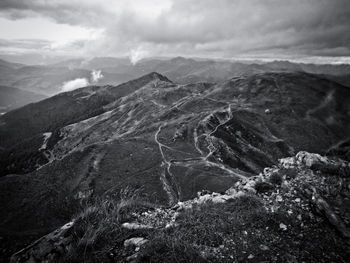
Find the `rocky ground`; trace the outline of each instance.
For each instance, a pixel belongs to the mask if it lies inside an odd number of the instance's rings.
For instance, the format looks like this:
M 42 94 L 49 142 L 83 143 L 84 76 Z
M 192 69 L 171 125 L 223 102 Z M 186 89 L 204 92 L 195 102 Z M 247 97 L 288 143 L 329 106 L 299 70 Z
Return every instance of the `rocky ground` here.
M 278 165 L 268 168 L 256 176 L 240 180 L 224 193 L 201 191 L 196 198 L 169 207 L 153 206 L 146 202 L 135 205 L 136 201 L 132 198 L 125 198 L 112 205 L 105 200 L 96 205 L 91 205 L 79 216 L 61 228 L 45 236 L 12 256 L 11 262 L 81 262 L 82 258 L 87 262 L 348 262 L 350 255 L 350 163 L 337 158 L 332 158 L 306 152 L 299 152 L 296 156 L 280 159 Z

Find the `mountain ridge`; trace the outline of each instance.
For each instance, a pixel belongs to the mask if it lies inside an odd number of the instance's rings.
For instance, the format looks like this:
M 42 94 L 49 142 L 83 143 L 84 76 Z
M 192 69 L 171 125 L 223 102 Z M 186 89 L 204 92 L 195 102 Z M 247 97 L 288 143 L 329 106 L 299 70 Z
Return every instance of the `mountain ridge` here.
M 120 85 L 90 86 L 57 95 L 38 103 L 32 104 L 0 116 L 0 166 L 2 170 L 0 180 L 0 207 L 5 213 L 0 215 L 0 229 L 31 239 L 24 233 L 33 233 L 37 237 L 45 234 L 68 222 L 78 206 L 95 198 L 103 198 L 131 187 L 139 190 L 141 195 L 158 205 L 166 206 L 194 198 L 198 192 L 204 189 L 220 193 L 224 192 L 238 181 L 255 175 L 265 168 L 275 165 L 279 159 L 304 150 L 320 153 L 325 153 L 339 142 L 347 139 L 350 129 L 349 89 L 333 81 L 312 74 L 294 73 L 272 73 L 248 74 L 217 83 L 178 84 L 157 73 L 150 73 L 140 78 Z

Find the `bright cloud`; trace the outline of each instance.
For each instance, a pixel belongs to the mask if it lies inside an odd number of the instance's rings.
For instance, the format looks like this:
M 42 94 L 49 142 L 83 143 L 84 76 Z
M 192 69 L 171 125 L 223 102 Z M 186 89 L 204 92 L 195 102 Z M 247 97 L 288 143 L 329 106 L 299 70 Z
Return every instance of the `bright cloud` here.
M 63 92 L 71 91 L 79 88 L 84 87 L 89 85 L 89 81 L 85 78 L 79 78 L 69 81 L 63 83 L 61 90 Z
M 93 70 L 91 73 L 91 79 L 92 83 L 97 83 L 100 79 L 104 77 L 101 70 Z
M 98 81 L 104 77 L 101 70 L 92 70 L 91 73 L 90 81 L 86 78 L 77 78 L 73 80 L 69 81 L 63 83 L 61 89 L 62 92 L 72 91 L 73 90 L 84 87 L 89 86 L 89 85 L 98 83 Z

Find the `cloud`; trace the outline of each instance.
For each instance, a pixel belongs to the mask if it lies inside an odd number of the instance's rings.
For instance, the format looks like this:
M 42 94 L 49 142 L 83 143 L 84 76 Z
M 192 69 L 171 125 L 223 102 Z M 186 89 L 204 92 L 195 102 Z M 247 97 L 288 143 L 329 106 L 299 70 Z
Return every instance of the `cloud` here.
M 104 77 L 101 70 L 94 70 L 92 71 L 91 72 L 91 76 L 90 81 L 86 78 L 77 78 L 73 80 L 67 81 L 63 83 L 61 88 L 61 92 L 65 92 L 74 90 L 80 88 L 88 86 L 92 84 L 94 84 L 98 83 L 98 81 Z
M 92 83 L 96 83 L 105 76 L 102 75 L 102 71 L 100 70 L 93 70 L 91 73 L 91 79 Z
M 64 92 L 71 91 L 79 88 L 84 87 L 89 85 L 89 81 L 85 78 L 78 78 L 70 81 L 64 82 L 61 88 L 61 91 Z
M 29 17 L 40 17 L 58 23 L 87 29 L 83 39 L 67 43 L 62 39 L 63 44 L 57 43 L 44 52 L 61 52 L 65 54 L 77 54 L 87 56 L 129 56 L 131 61 L 135 63 L 142 58 L 150 56 L 170 56 L 175 55 L 194 56 L 223 57 L 228 58 L 250 56 L 284 57 L 309 56 L 324 56 L 345 57 L 350 56 L 350 6 L 347 0 L 296 0 L 292 1 L 278 0 L 200 0 L 137 0 L 133 1 L 123 0 L 105 0 L 96 2 L 92 0 L 55 0 L 51 1 L 31 0 L 24 1 L 18 0 L 1 0 L 0 5 L 0 14 L 8 19 L 19 21 Z
M 134 65 L 139 61 L 142 59 L 147 57 L 148 55 L 149 57 L 149 52 L 146 50 L 141 46 L 138 47 L 134 49 L 131 49 L 129 56 L 130 62 Z

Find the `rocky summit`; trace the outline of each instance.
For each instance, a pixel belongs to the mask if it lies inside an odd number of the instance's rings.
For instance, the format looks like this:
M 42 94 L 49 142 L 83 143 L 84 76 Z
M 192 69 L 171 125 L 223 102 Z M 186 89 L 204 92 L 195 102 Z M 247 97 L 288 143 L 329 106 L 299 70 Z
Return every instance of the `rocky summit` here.
M 349 203 L 350 185 L 349 176 L 350 88 L 318 75 L 299 72 L 278 72 L 246 74 L 216 83 L 202 82 L 179 84 L 158 73 L 154 72 L 120 85 L 90 86 L 59 94 L 8 112 L 0 117 L 0 248 L 5 262 L 11 258 L 11 262 L 82 262 L 119 262 L 345 262 L 349 257 Z

